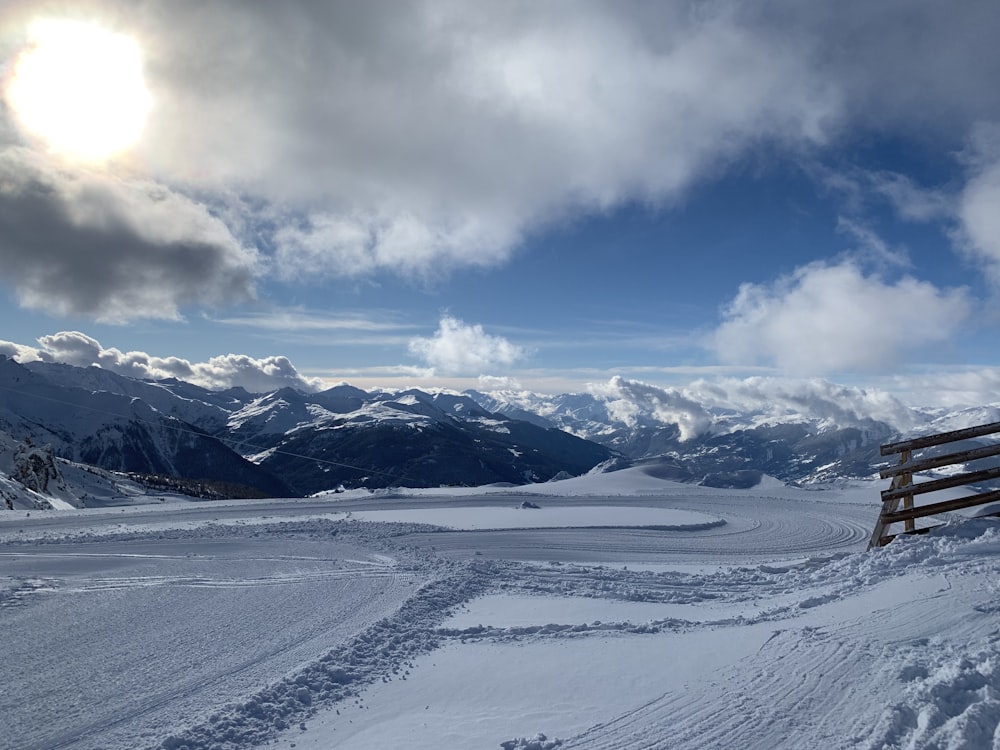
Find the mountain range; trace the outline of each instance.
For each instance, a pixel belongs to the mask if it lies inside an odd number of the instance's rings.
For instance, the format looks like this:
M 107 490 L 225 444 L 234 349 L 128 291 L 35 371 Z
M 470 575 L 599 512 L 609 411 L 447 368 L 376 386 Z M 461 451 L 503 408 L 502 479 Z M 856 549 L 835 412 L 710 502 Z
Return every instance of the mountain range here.
M 466 395 L 416 391 L 370 393 L 345 385 L 310 394 L 286 388 L 266 394 L 251 394 L 240 389 L 215 392 L 177 380 L 140 381 L 99 369 L 40 362 L 24 365 L 0 357 L 0 429 L 11 438 L 35 446 L 49 446 L 57 458 L 117 472 L 223 483 L 244 489 L 243 495 L 300 496 L 346 487 L 473 485 L 546 481 L 558 476 L 581 474 L 613 457 L 611 449 L 558 429 L 489 413 Z M 0 468 L 10 477 L 11 462 Z
M 682 417 L 628 408 L 595 394 L 540 395 L 525 392 L 367 391 L 345 384 L 310 393 L 287 388 L 257 395 L 238 388 L 213 391 L 179 380 L 138 380 L 98 368 L 0 359 L 0 476 L 12 506 L 11 481 L 43 497 L 54 492 L 42 486 L 44 476 L 70 506 L 86 502 L 60 484 L 60 469 L 87 467 L 116 487 L 124 480 L 201 496 L 303 496 L 346 488 L 427 487 L 539 482 L 646 462 L 660 477 L 718 487 L 751 487 L 767 474 L 786 482 L 811 483 L 872 476 L 880 466 L 879 445 L 899 434 L 898 428 L 867 416 L 833 422 L 790 413 L 778 420 L 727 411 L 701 410 L 700 429 L 692 431 Z M 919 412 L 921 430 L 935 431 L 1000 419 L 1000 409 L 994 406 L 946 414 Z M 90 491 L 91 499 L 115 494 Z M 43 502 L 33 495 L 27 506 Z

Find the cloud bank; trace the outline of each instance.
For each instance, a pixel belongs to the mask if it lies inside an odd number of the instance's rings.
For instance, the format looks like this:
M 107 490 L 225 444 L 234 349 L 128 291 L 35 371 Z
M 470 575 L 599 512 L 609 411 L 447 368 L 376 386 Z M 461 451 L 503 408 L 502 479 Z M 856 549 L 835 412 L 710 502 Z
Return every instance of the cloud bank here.
M 862 425 L 869 420 L 881 421 L 903 432 L 919 424 L 920 418 L 898 397 L 883 389 L 841 385 L 822 378 L 804 378 L 752 377 L 747 379 L 725 378 L 711 381 L 703 380 L 695 381 L 685 388 L 685 393 L 706 407 L 718 410 L 729 410 L 742 414 L 757 414 L 763 422 L 783 420 L 796 415 L 819 422 L 822 427 L 845 427 Z
M 899 393 L 909 404 L 934 407 L 952 410 L 996 404 L 1000 398 L 1000 367 L 968 366 L 960 369 L 944 369 L 918 374 L 891 377 L 885 386 Z
M 242 387 L 251 392 L 268 392 L 285 386 L 307 391 L 317 390 L 321 385 L 320 381 L 302 376 L 286 356 L 272 356 L 258 359 L 238 354 L 230 354 L 213 357 L 206 362 L 193 362 L 177 357 L 160 357 L 137 351 L 123 352 L 115 348 L 105 348 L 95 339 L 81 332 L 65 331 L 39 338 L 37 348 L 0 340 L 0 355 L 6 355 L 22 363 L 34 361 L 54 362 L 81 367 L 95 366 L 128 377 L 140 379 L 159 379 L 176 378 L 214 391 L 234 387 Z
M 728 432 L 734 422 L 747 426 L 801 420 L 815 422 L 822 429 L 862 426 L 874 420 L 883 422 L 901 431 L 906 431 L 921 423 L 921 417 L 897 397 L 884 390 L 842 386 L 826 380 L 754 377 L 745 379 L 725 378 L 714 380 L 697 380 L 682 388 L 666 388 L 616 376 L 606 383 L 590 385 L 590 393 L 604 401 L 610 417 L 629 427 L 645 424 L 677 425 L 682 441 L 714 432 Z
M 1000 368 L 971 368 L 965 371 L 945 371 L 885 378 L 883 387 L 867 388 L 845 385 L 819 378 L 758 377 L 697 379 L 683 386 L 665 387 L 619 376 L 589 386 L 587 390 L 604 404 L 610 416 L 625 426 L 652 425 L 678 425 L 683 441 L 736 426 L 807 420 L 824 429 L 863 426 L 876 419 L 905 433 L 927 420 L 914 407 L 956 409 L 994 404 L 1000 391 Z M 234 354 L 215 356 L 202 363 L 169 356 L 164 357 L 103 347 L 97 340 L 81 332 L 65 331 L 39 338 L 37 347 L 0 340 L 0 354 L 24 363 L 35 361 L 56 362 L 82 367 L 95 366 L 129 377 L 149 379 L 176 378 L 215 390 L 238 386 L 253 392 L 266 392 L 287 386 L 308 392 L 323 387 L 321 382 L 303 376 L 285 356 L 258 358 Z M 485 376 L 479 378 L 479 389 L 517 391 L 522 387 L 511 377 Z M 451 318 L 455 328 L 471 331 L 473 344 L 482 347 L 484 336 L 478 326 L 467 326 Z M 428 377 L 435 373 L 399 367 L 398 374 Z

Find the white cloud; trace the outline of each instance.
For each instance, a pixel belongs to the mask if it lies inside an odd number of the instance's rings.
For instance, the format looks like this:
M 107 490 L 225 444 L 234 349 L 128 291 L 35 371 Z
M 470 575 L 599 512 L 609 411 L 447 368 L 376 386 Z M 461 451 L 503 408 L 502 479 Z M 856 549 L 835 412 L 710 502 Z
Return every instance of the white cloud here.
M 930 372 L 894 376 L 887 381 L 886 387 L 890 388 L 909 404 L 925 407 L 936 407 L 951 410 L 970 407 L 979 407 L 1000 402 L 1000 368 L 984 366 L 966 366 L 960 367 L 940 368 Z
M 958 211 L 960 230 L 959 241 L 970 255 L 983 265 L 994 284 L 1000 284 L 1000 192 L 1000 125 L 990 128 L 982 127 L 977 130 L 964 156 L 971 175 L 960 196 Z
M 666 388 L 616 376 L 606 383 L 589 385 L 589 390 L 595 396 L 603 400 L 610 416 L 628 427 L 653 424 L 678 425 L 682 441 L 716 431 L 724 432 L 737 427 L 806 420 L 823 429 L 830 429 L 864 425 L 871 420 L 881 421 L 899 430 L 909 430 L 922 421 L 910 407 L 886 390 L 840 385 L 826 380 L 767 377 L 700 379 L 680 388 Z
M 724 320 L 712 336 L 711 346 L 722 361 L 736 363 L 772 362 L 789 373 L 814 374 L 853 370 L 876 371 L 896 365 L 903 353 L 949 340 L 971 310 L 964 289 L 941 290 L 929 283 L 906 276 L 892 283 L 876 275 L 866 275 L 853 261 L 845 261 L 838 264 L 814 263 L 803 267 L 769 285 L 743 284 L 724 312 Z
M 41 359 L 41 352 L 36 348 L 7 341 L 0 340 L 0 356 L 8 357 L 22 363 L 37 361 Z
M 942 188 L 927 188 L 919 185 L 907 176 L 883 171 L 869 175 L 874 190 L 887 199 L 901 217 L 910 221 L 925 222 L 953 218 L 955 211 L 955 196 Z
M 383 212 L 343 217 L 327 213 L 312 214 L 301 226 L 284 226 L 275 233 L 275 270 L 280 279 L 300 281 L 319 281 L 332 277 L 365 275 L 386 270 L 402 275 L 432 276 L 441 271 L 460 265 L 490 266 L 505 260 L 520 238 L 519 228 L 499 223 L 492 227 L 483 217 L 464 216 L 457 222 L 446 216 L 440 217 L 417 216 L 405 211 L 392 214 Z
M 507 376 L 481 375 L 478 378 L 478 389 L 484 391 L 518 391 L 522 390 L 522 386 L 519 380 L 515 378 Z
M 838 230 L 854 238 L 858 246 L 845 257 L 857 257 L 859 261 L 868 265 L 886 269 L 895 267 L 904 268 L 911 266 L 911 262 L 905 249 L 890 247 L 877 232 L 860 220 L 844 217 L 840 217 L 837 224 Z
M 210 358 L 207 363 L 194 363 L 189 366 L 193 376 L 185 379 L 200 383 L 206 387 L 216 389 L 224 387 L 240 386 L 251 392 L 266 392 L 282 387 L 290 387 L 301 390 L 309 391 L 317 389 L 321 385 L 318 380 L 302 376 L 286 356 L 270 356 L 262 358 L 254 358 L 247 355 L 227 354 Z
M 492 369 L 507 368 L 527 356 L 526 350 L 503 337 L 487 334 L 480 324 L 468 325 L 456 318 L 446 315 L 441 318 L 437 331 L 432 338 L 417 337 L 409 342 L 410 353 L 424 360 L 427 365 L 444 374 L 460 375 L 476 375 L 483 374 Z
M 870 419 L 883 422 L 900 430 L 908 430 L 920 422 L 916 414 L 896 396 L 884 389 L 847 386 L 817 378 L 803 379 L 756 376 L 744 379 L 728 378 L 694 381 L 682 390 L 687 396 L 709 408 L 719 410 L 729 410 L 745 415 L 758 415 L 765 421 L 783 421 L 796 416 L 818 421 L 822 427 L 846 427 L 859 425 Z
M 596 396 L 605 400 L 609 416 L 631 428 L 651 420 L 663 424 L 676 424 L 679 430 L 680 440 L 685 441 L 699 436 L 709 431 L 713 421 L 711 414 L 699 403 L 673 388 L 664 388 L 616 376 L 607 383 L 591 385 L 590 390 Z
M 939 222 L 949 235 L 954 249 L 981 267 L 994 285 L 1000 285 L 1000 219 L 995 208 L 1000 202 L 1000 123 L 975 127 L 964 149 L 958 153 L 958 161 L 965 171 L 962 182 L 930 187 L 919 184 L 906 175 L 885 171 L 869 171 L 857 168 L 844 171 L 830 171 L 817 166 L 813 169 L 825 186 L 838 194 L 851 216 L 839 218 L 838 229 L 856 238 L 866 262 L 880 263 L 885 267 L 910 265 L 905 249 L 888 246 L 862 218 L 884 199 L 902 220 L 921 223 Z
M 394 319 L 398 314 L 378 311 L 353 312 L 349 311 L 329 312 L 315 311 L 297 307 L 283 308 L 278 307 L 260 311 L 215 318 L 215 322 L 227 325 L 248 327 L 276 331 L 336 331 L 391 332 L 417 328 L 415 324 L 401 322 Z
M 852 174 L 828 175 L 827 184 L 843 194 L 856 212 L 860 212 L 868 191 L 887 200 L 901 218 L 916 222 L 942 222 L 951 229 L 952 239 L 957 249 L 982 267 L 994 284 L 1000 284 L 1000 213 L 995 209 L 1000 203 L 1000 123 L 982 123 L 973 128 L 963 151 L 958 154 L 959 161 L 965 169 L 965 184 L 933 187 L 921 186 L 906 175 L 883 171 L 871 173 L 856 169 Z M 839 226 L 857 237 L 864 247 L 876 256 L 894 252 L 858 221 L 843 219 Z
M 960 14 L 929 0 L 839 3 L 836 8 L 793 1 L 634 4 L 599 0 L 474 4 L 423 0 L 387 8 L 383 5 L 219 2 L 195 5 L 160 1 L 120 11 L 154 33 L 148 77 L 160 105 L 143 154 L 164 175 L 208 188 L 235 183 L 299 218 L 289 223 L 276 207 L 278 272 L 290 280 L 388 271 L 421 275 L 459 266 L 488 266 L 505 260 L 527 232 L 571 212 L 601 210 L 632 200 L 669 201 L 751 149 L 777 143 L 786 154 L 825 144 L 852 124 L 888 126 L 908 132 L 964 132 L 970 123 L 997 112 L 995 34 L 998 16 L 990 0 L 969 3 Z M 270 54 L 293 47 L 297 55 Z
M 115 348 L 104 348 L 98 340 L 77 331 L 66 331 L 39 337 L 39 349 L 0 340 L 0 353 L 7 354 L 22 363 L 39 360 L 67 364 L 79 367 L 95 366 L 124 376 L 141 379 L 158 379 L 175 378 L 214 390 L 238 386 L 252 392 L 268 392 L 284 386 L 311 392 L 321 386 L 320 381 L 302 376 L 285 356 L 274 356 L 255 358 L 238 354 L 229 354 L 213 357 L 206 362 L 193 362 L 177 357 L 159 357 L 139 351 L 123 352 Z

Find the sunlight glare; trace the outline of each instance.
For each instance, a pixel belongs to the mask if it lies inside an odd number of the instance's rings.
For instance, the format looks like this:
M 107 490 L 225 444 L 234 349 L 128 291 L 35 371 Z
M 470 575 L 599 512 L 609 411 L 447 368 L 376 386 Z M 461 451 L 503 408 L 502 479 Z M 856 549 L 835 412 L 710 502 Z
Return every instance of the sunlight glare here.
M 143 78 L 140 50 L 135 40 L 88 23 L 60 20 L 37 20 L 29 28 L 30 43 L 17 59 L 6 93 L 6 99 L 27 132 L 42 139 L 51 150 L 69 158 L 91 162 L 105 160 L 133 146 L 142 133 L 152 102 Z

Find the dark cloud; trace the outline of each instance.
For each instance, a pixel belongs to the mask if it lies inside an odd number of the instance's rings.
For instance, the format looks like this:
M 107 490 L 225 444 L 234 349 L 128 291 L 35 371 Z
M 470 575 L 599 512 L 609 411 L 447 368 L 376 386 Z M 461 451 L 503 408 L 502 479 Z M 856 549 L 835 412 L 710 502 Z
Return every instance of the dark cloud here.
M 1000 56 L 996 51 L 996 40 L 1000 34 L 1000 6 L 991 0 L 966 0 L 957 5 L 931 0 L 848 0 L 836 3 L 804 3 L 793 0 L 774 0 L 761 4 L 746 4 L 744 11 L 773 26 L 778 34 L 805 40 L 814 75 L 834 82 L 845 93 L 843 118 L 847 123 L 895 131 L 920 140 L 929 136 L 950 139 L 953 146 L 961 142 L 977 121 L 1000 118 L 1000 89 L 994 84 L 1000 75 Z
M 80 314 L 107 321 L 177 317 L 180 305 L 223 305 L 253 298 L 256 253 L 240 245 L 221 221 L 212 217 L 204 206 L 153 182 L 123 180 L 103 173 L 58 167 L 24 150 L 10 148 L 0 154 L 0 261 L 5 279 L 15 287 L 20 302 L 27 307 L 59 314 Z

